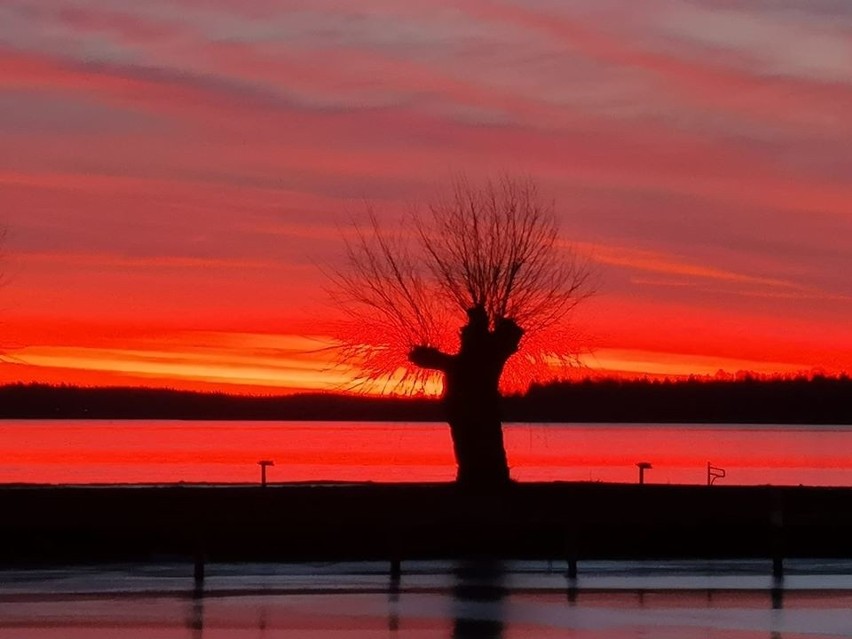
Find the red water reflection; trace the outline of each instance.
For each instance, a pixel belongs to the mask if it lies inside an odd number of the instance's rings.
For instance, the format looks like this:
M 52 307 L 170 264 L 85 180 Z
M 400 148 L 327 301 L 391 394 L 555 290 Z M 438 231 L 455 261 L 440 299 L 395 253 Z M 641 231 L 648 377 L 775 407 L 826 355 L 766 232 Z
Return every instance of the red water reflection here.
M 268 470 L 269 481 L 449 481 L 455 475 L 449 435 L 446 425 L 342 422 L 189 422 L 5 421 L 0 429 L 0 483 L 72 483 L 259 482 L 258 459 L 273 459 L 276 465 Z M 763 484 L 852 485 L 852 427 L 609 425 L 517 425 L 506 426 L 506 441 L 513 475 L 517 480 L 637 481 L 636 461 L 650 461 L 654 467 L 645 473 L 647 483 L 705 483 L 707 461 L 727 470 L 726 484 Z
M 220 596 L 195 600 L 173 595 L 153 594 L 118 597 L 103 592 L 100 596 L 42 596 L 16 601 L 0 601 L 0 637 L 20 639 L 162 639 L 253 639 L 261 637 L 297 637 L 301 639 L 382 639 L 390 636 L 399 639 L 454 639 L 453 624 L 460 619 L 496 622 L 504 639 L 627 639 L 700 637 L 710 639 L 807 639 L 848 637 L 849 594 L 822 591 L 803 599 L 795 593 L 785 595 L 783 611 L 773 610 L 769 592 L 738 592 L 734 596 L 712 591 L 639 592 L 582 592 L 574 603 L 567 603 L 564 592 L 508 593 L 501 602 L 463 601 L 446 590 L 428 593 L 404 592 L 394 601 L 385 593 L 349 592 L 306 594 L 295 593 L 242 596 Z M 495 637 L 494 633 L 464 636 Z

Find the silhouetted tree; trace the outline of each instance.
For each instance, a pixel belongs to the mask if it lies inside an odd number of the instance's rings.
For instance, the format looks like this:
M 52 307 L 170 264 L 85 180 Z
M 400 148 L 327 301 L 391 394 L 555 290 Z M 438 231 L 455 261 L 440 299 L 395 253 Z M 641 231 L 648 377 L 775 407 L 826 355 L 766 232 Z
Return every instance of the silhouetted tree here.
M 500 381 L 508 360 L 535 334 L 557 326 L 589 292 L 589 269 L 560 238 L 553 204 L 542 199 L 533 180 L 505 177 L 479 185 L 458 177 L 448 193 L 408 219 L 395 233 L 382 228 L 371 210 L 369 227 L 357 227 L 347 242 L 347 265 L 332 274 L 334 298 L 353 320 L 342 338 L 344 361 L 356 363 L 366 380 L 410 387 L 410 381 L 429 381 L 429 372 L 443 377 L 443 404 L 450 427 L 458 470 L 457 481 L 467 486 L 490 487 L 508 482 L 509 472 L 503 441 L 500 411 Z M 569 359 L 564 342 L 528 349 L 525 365 Z M 449 328 L 462 326 L 453 340 Z

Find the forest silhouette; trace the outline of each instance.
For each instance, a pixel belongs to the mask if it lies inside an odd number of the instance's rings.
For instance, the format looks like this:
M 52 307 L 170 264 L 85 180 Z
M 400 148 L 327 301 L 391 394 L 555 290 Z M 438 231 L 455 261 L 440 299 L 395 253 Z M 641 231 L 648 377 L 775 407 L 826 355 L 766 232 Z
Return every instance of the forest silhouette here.
M 533 385 L 526 393 L 502 398 L 502 417 L 509 422 L 734 423 L 790 424 L 852 424 L 852 379 L 844 375 L 836 377 L 748 379 L 734 381 L 600 380 L 591 380 Z M 0 387 L 0 419 L 142 419 L 400 421 L 443 421 L 444 410 L 438 398 L 383 397 L 347 394 L 310 393 L 281 396 L 248 396 L 133 387 L 83 387 L 36 384 L 13 384 Z

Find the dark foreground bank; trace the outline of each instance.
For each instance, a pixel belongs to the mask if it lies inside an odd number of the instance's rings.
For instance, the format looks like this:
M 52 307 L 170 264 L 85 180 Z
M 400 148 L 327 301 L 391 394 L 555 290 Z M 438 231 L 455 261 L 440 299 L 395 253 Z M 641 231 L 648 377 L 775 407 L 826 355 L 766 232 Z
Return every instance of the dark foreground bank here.
M 483 555 L 511 558 L 565 558 L 806 557 L 852 557 L 852 488 L 689 486 L 551 483 L 514 485 L 498 494 L 461 493 L 453 484 L 367 484 L 236 486 L 90 487 L 0 487 L 0 562 L 7 564 L 44 562 L 140 560 L 203 555 L 213 561 L 298 561 L 302 560 L 443 558 Z

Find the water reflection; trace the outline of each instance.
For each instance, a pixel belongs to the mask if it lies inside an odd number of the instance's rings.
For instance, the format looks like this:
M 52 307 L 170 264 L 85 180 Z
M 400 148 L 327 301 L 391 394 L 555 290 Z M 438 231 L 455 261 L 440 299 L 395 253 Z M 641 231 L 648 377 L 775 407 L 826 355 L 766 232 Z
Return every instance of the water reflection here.
M 783 579 L 777 578 L 773 580 L 772 587 L 770 591 L 771 601 L 771 606 L 773 610 L 779 610 L 783 609 L 784 603 L 784 592 Z
M 520 637 L 591 639 L 704 636 L 719 639 L 816 639 L 820 637 L 850 637 L 849 611 L 852 607 L 852 580 L 848 561 L 826 566 L 822 562 L 794 565 L 790 575 L 773 583 L 766 577 L 765 562 L 759 582 L 751 573 L 709 577 L 712 587 L 677 586 L 669 578 L 620 570 L 609 564 L 587 566 L 570 585 L 575 601 L 565 600 L 565 576 L 516 562 L 468 561 L 436 566 L 408 565 L 399 576 L 388 575 L 386 565 L 334 567 L 304 566 L 247 571 L 245 566 L 214 566 L 202 589 L 194 589 L 185 564 L 172 572 L 130 568 L 94 570 L 5 571 L 0 586 L 0 639 L 67 639 L 75 637 L 90 639 L 148 639 L 155 634 L 162 639 L 256 639 L 270 636 L 413 639 L 427 636 L 448 639 L 506 639 Z M 695 575 L 690 565 L 671 568 L 686 578 Z
M 504 601 L 510 592 L 505 584 L 506 574 L 502 562 L 495 560 L 468 560 L 457 564 L 454 575 L 455 581 L 452 592 L 454 608 L 452 639 L 503 639 L 505 626 L 504 613 Z
M 192 639 L 204 639 L 204 600 L 203 593 L 196 589 L 190 604 L 190 612 L 187 625 L 191 632 Z
M 400 624 L 399 609 L 400 590 L 401 574 L 400 570 L 392 570 L 391 573 L 388 594 L 388 622 L 387 624 L 389 632 L 395 635 L 399 629 Z
M 260 608 L 259 620 L 258 622 L 259 636 L 261 639 L 267 636 L 266 632 L 268 623 L 267 621 L 268 609 L 266 605 L 265 605 Z
M 579 591 L 577 584 L 577 577 L 569 577 L 566 591 L 567 599 L 569 606 L 573 606 L 576 605 Z
M 770 592 L 771 606 L 773 613 L 781 611 L 784 607 L 784 578 L 776 576 L 773 580 Z M 774 628 L 770 631 L 770 639 L 783 639 L 781 632 Z M 777 614 L 772 616 L 771 622 L 774 627 L 779 623 Z

